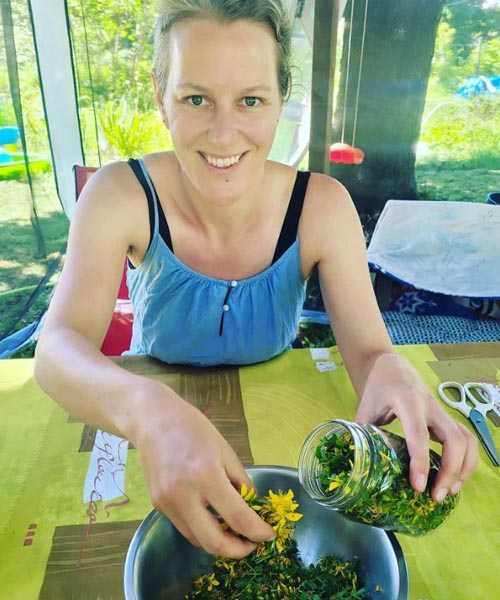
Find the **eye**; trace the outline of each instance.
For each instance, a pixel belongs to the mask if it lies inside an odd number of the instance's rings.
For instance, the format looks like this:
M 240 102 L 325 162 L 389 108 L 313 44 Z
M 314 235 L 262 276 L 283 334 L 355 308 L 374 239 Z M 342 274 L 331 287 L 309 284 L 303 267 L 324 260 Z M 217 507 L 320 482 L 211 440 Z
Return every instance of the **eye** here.
M 261 100 L 259 98 L 251 96 L 248 96 L 243 98 L 243 105 L 247 107 L 255 107 L 261 104 Z
M 186 98 L 186 101 L 190 104 L 194 106 L 201 106 L 206 102 L 204 97 L 201 95 L 193 95 Z

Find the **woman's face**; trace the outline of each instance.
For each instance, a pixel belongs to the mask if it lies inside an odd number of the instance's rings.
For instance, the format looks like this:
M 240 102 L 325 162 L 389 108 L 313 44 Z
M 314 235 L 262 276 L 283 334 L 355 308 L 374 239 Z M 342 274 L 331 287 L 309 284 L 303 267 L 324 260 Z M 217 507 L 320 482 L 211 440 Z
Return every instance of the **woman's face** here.
M 209 19 L 195 19 L 181 22 L 173 26 L 170 35 L 170 69 L 166 88 L 163 98 L 157 96 L 162 114 L 170 131 L 176 154 L 186 177 L 191 185 L 214 204 L 227 205 L 238 199 L 258 182 L 271 147 L 282 106 L 278 83 L 276 42 L 266 26 L 243 20 L 224 25 Z

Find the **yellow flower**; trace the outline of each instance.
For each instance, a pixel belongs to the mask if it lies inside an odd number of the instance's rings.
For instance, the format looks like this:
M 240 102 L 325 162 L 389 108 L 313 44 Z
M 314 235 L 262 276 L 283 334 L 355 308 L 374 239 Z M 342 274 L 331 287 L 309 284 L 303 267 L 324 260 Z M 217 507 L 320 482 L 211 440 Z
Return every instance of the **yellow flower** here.
M 266 499 L 271 504 L 268 512 L 274 514 L 273 522 L 284 523 L 291 521 L 292 522 L 296 522 L 302 518 L 302 514 L 295 512 L 298 507 L 298 503 L 294 501 L 294 494 L 292 490 L 289 490 L 285 495 L 281 490 L 276 494 L 271 489 Z
M 207 576 L 207 589 L 208 591 L 212 591 L 214 587 L 219 585 L 219 581 L 216 580 L 215 575 L 216 574 L 212 573 Z
M 235 562 L 233 559 L 229 559 L 221 557 L 219 557 L 216 561 L 216 565 L 226 570 L 232 579 L 235 575 Z
M 329 485 L 328 490 L 328 491 L 332 491 L 337 488 L 343 485 L 342 482 L 338 481 L 339 480 L 332 479 L 332 480 Z
M 240 493 L 241 497 L 248 503 L 250 503 L 257 498 L 257 493 L 255 489 L 253 488 L 248 488 L 245 483 L 242 483 Z

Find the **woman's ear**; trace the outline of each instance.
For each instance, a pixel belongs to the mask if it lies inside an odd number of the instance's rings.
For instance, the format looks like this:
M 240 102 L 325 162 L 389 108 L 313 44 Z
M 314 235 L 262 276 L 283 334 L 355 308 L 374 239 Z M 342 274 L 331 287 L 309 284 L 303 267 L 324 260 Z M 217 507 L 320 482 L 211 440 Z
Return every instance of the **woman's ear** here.
M 160 88 L 155 70 L 153 69 L 151 72 L 151 76 L 153 84 L 156 102 L 159 109 L 162 120 L 166 127 L 169 128 L 168 120 L 167 115 L 165 108 L 162 94 Z

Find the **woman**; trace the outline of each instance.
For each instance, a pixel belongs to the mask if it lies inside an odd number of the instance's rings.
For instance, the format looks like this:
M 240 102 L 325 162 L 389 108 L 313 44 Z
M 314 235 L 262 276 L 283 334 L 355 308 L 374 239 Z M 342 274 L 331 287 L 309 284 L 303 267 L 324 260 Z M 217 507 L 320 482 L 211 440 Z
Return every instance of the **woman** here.
M 153 80 L 157 103 L 176 150 L 148 155 L 140 162 L 118 162 L 102 168 L 88 183 L 78 203 L 71 226 L 66 263 L 37 348 L 36 377 L 42 387 L 67 410 L 85 422 L 130 440 L 138 450 L 152 501 L 191 542 L 217 554 L 236 558 L 248 554 L 257 542 L 273 538 L 273 531 L 238 496 L 241 483 L 251 484 L 237 456 L 204 415 L 163 384 L 124 371 L 98 352 L 112 313 L 125 254 L 129 261 L 128 281 L 134 308 L 133 353 L 147 353 L 164 361 L 202 365 L 222 363 L 246 364 L 266 360 L 284 351 L 294 339 L 306 281 L 314 267 L 318 267 L 323 296 L 335 336 L 356 392 L 361 399 L 357 420 L 383 424 L 397 417 L 402 421 L 411 455 L 411 483 L 417 491 L 425 488 L 429 464 L 428 437 L 443 443 L 443 464 L 432 491 L 438 502 L 448 493 L 456 493 L 478 463 L 475 438 L 442 410 L 408 362 L 395 354 L 377 307 L 367 268 L 365 244 L 357 213 L 345 189 L 337 181 L 320 174 L 298 174 L 293 168 L 267 160 L 282 107 L 290 88 L 290 29 L 281 0 L 165 0 L 156 29 Z M 212 507 L 241 538 L 224 531 L 208 507 Z

